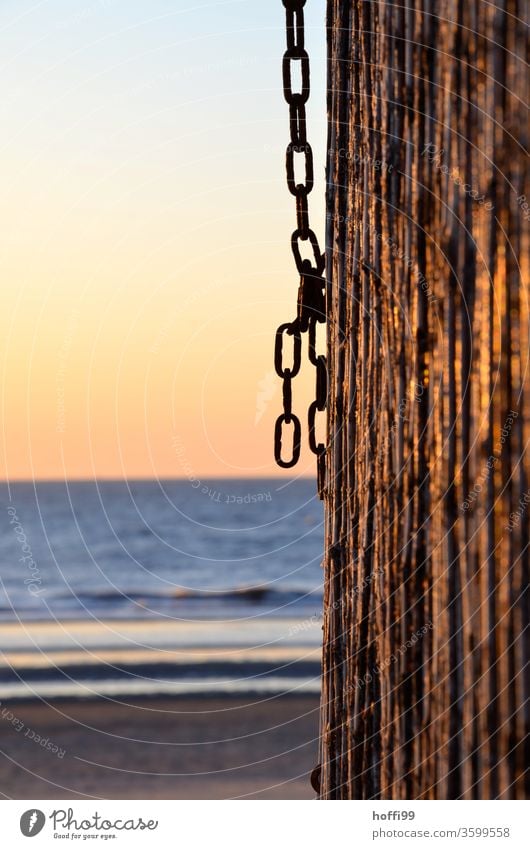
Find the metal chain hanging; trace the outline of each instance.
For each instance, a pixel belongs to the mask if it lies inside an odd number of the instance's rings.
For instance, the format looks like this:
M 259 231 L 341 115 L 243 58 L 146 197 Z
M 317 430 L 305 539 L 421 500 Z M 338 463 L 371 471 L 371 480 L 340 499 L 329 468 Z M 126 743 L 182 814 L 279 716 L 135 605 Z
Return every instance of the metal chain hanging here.
M 275 460 L 281 468 L 291 468 L 298 462 L 301 448 L 301 426 L 299 418 L 292 412 L 292 380 L 299 372 L 301 365 L 301 333 L 308 333 L 308 358 L 316 370 L 316 396 L 308 410 L 308 429 L 309 447 L 317 456 L 317 477 L 319 498 L 323 498 L 325 482 L 325 444 L 316 442 L 315 429 L 316 412 L 326 410 L 327 396 L 327 367 L 325 355 L 316 355 L 316 324 L 326 322 L 325 281 L 323 275 L 326 260 L 320 250 L 317 238 L 309 223 L 308 196 L 314 184 L 312 149 L 307 140 L 306 125 L 306 106 L 310 93 L 310 78 L 309 57 L 304 46 L 304 8 L 306 0 L 282 0 L 286 13 L 287 48 L 283 57 L 282 68 L 284 96 L 289 106 L 290 141 L 286 151 L 287 188 L 295 198 L 297 226 L 291 237 L 291 245 L 296 267 L 300 275 L 296 320 L 278 326 L 275 340 L 275 371 L 283 381 L 283 413 L 278 417 L 275 425 L 274 444 Z M 287 460 L 282 458 L 284 426 L 293 424 L 291 455 Z M 283 361 L 283 341 L 285 335 L 293 337 L 293 353 L 291 365 L 286 367 Z M 295 179 L 295 153 L 302 154 L 304 159 L 305 182 L 297 183 Z M 299 63 L 301 78 L 300 92 L 293 91 L 292 76 L 293 63 Z M 309 242 L 314 260 L 301 258 L 300 242 Z

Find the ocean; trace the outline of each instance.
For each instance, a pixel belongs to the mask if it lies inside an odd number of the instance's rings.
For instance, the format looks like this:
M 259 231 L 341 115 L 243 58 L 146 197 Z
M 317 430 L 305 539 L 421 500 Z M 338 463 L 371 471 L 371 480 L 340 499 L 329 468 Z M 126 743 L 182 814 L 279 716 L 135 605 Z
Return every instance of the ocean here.
M 2 485 L 0 513 L 4 530 L 0 536 L 0 699 L 125 697 L 169 694 L 318 692 L 321 635 L 323 515 L 313 481 L 286 482 L 278 479 L 226 480 L 205 483 L 182 481 L 116 481 L 15 483 Z

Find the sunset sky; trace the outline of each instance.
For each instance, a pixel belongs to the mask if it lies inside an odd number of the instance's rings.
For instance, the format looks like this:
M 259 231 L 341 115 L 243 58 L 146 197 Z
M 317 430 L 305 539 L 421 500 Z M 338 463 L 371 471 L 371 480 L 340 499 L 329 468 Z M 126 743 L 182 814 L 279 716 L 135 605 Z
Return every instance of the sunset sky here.
M 284 182 L 284 153 L 288 138 L 288 110 L 281 91 L 281 59 L 285 42 L 282 0 L 197 3 L 180 0 L 102 0 L 95 2 L 5 0 L 0 9 L 3 87 L 2 114 L 2 306 L 0 311 L 2 376 L 2 476 L 11 480 L 23 478 L 242 476 L 281 474 L 272 458 L 272 428 L 281 404 L 280 384 L 273 371 L 273 341 L 276 325 L 294 316 L 298 282 L 288 242 L 295 225 L 294 201 Z M 324 239 L 325 95 L 324 0 L 309 0 L 306 15 L 312 74 L 309 129 L 315 160 L 315 188 L 311 196 L 313 229 Z M 305 429 L 306 406 L 315 378 L 308 368 L 295 389 L 294 402 Z M 296 473 L 314 474 L 313 458 L 306 451 Z

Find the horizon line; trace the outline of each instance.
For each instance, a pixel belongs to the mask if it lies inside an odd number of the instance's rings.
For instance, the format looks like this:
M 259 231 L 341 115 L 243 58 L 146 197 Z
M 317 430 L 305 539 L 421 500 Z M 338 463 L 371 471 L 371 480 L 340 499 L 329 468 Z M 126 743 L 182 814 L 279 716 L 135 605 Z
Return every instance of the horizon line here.
M 290 479 L 277 475 L 241 476 L 215 476 L 191 479 L 185 477 L 154 477 L 142 476 L 120 477 L 105 476 L 87 477 L 47 477 L 25 478 L 8 478 L 0 480 L 0 485 L 9 485 L 21 483 L 29 484 L 34 483 L 64 483 L 115 482 L 176 482 L 192 484 L 197 481 L 203 485 L 211 481 L 240 481 L 271 480 L 289 482 L 293 482 L 297 480 L 306 481 L 316 481 L 316 476 L 300 476 Z

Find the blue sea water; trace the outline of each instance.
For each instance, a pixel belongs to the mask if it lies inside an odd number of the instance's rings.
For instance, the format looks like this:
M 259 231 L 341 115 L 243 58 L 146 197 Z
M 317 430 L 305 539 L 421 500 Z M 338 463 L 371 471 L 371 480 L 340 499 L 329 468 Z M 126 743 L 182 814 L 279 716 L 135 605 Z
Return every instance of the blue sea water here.
M 277 480 L 216 480 L 195 489 L 188 481 L 159 481 L 40 483 L 18 483 L 3 487 L 1 506 L 0 562 L 1 566 L 0 620 L 95 617 L 167 617 L 186 620 L 199 617 L 294 616 L 318 606 L 322 587 L 322 509 L 310 480 L 287 484 Z
M 322 577 L 323 514 L 313 481 L 285 482 L 277 479 L 229 480 L 193 484 L 188 481 L 118 481 L 14 483 L 2 485 L 0 505 L 0 638 L 4 661 L 0 669 L 0 695 L 82 694 L 87 681 L 96 682 L 102 691 L 113 692 L 195 692 L 194 688 L 276 690 L 279 678 L 303 687 L 315 679 L 315 658 L 306 654 L 319 645 Z

